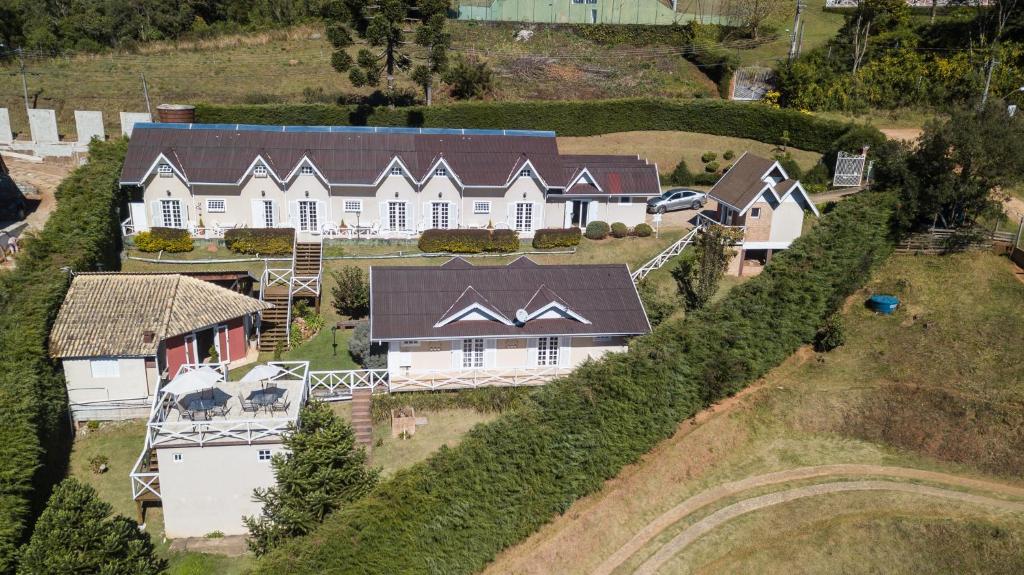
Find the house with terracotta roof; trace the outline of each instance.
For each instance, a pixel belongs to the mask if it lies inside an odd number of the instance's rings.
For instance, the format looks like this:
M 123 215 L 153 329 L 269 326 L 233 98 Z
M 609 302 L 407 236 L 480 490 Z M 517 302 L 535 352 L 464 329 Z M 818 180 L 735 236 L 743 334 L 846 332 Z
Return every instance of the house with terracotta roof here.
M 72 414 L 75 420 L 113 420 L 147 416 L 160 383 L 178 372 L 180 366 L 186 364 L 242 362 L 250 358 L 260 314 L 269 304 L 208 282 L 184 275 L 167 273 L 77 273 L 74 277 L 50 333 L 50 355 L 62 362 Z
M 389 387 L 392 391 L 504 385 L 538 385 L 571 370 L 589 358 L 597 358 L 609 352 L 625 350 L 629 339 L 652 330 L 626 265 L 540 265 L 523 256 L 504 266 L 475 266 L 458 257 L 441 266 L 391 267 L 370 267 L 370 339 L 387 347 Z
M 157 227 L 187 228 L 197 236 L 217 236 L 224 229 L 235 227 L 290 227 L 307 234 L 337 234 L 344 230 L 365 230 L 368 235 L 412 237 L 427 229 L 506 227 L 528 237 L 539 228 L 585 227 L 590 221 L 622 222 L 630 226 L 645 222 L 645 199 L 661 193 L 657 167 L 636 156 L 560 154 L 554 132 L 498 130 L 176 124 L 136 124 L 120 178 L 120 185 L 137 188 L 123 227 L 126 235 Z
M 802 234 L 805 212 L 820 215 L 813 202 L 799 181 L 790 178 L 778 161 L 764 158 L 745 152 L 711 189 L 708 194 L 719 203 L 712 221 L 720 225 L 736 227 L 742 230 L 742 238 L 736 246 L 740 254 L 730 263 L 730 274 L 743 275 L 745 261 L 755 260 L 759 264 L 767 263 L 775 251 L 786 249 Z

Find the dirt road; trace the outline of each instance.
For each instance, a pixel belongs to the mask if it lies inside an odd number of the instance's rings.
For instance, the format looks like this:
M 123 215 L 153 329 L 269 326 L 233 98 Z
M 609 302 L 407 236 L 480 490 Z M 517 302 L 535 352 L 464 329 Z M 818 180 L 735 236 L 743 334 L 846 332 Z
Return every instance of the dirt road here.
M 41 229 L 56 206 L 55 191 L 60 182 L 74 169 L 75 165 L 71 159 L 48 159 L 39 163 L 30 162 L 5 155 L 3 159 L 9 170 L 11 176 L 16 183 L 30 185 L 38 190 L 38 197 L 27 196 L 29 216 L 25 217 L 30 229 Z

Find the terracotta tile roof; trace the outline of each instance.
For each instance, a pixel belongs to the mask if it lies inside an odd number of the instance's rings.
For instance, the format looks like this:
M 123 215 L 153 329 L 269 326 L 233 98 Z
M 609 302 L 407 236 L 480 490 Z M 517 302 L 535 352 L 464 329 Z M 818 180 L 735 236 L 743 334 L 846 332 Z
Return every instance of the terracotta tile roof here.
M 612 335 L 635 335 L 650 332 L 650 326 L 626 265 L 538 265 L 526 258 L 520 258 L 506 266 L 472 266 L 460 258 L 440 267 L 371 267 L 371 337 L 375 340 L 510 336 L 571 335 L 603 334 Z M 455 321 L 435 329 L 435 325 L 461 303 L 479 303 L 510 319 L 516 318 L 516 311 L 525 308 L 538 309 L 553 301 L 563 305 L 591 323 L 568 318 L 535 319 L 522 324 L 507 325 L 498 321 L 476 320 Z
M 53 357 L 134 356 L 154 356 L 161 340 L 240 317 L 272 307 L 268 304 L 205 281 L 178 274 L 81 273 L 75 276 L 56 319 L 50 337 L 50 352 Z M 147 342 L 144 333 L 150 331 L 154 333 L 152 340 Z
M 727 172 L 716 183 L 709 192 L 709 195 L 718 200 L 738 209 L 744 208 L 765 188 L 766 184 L 761 178 L 777 163 L 773 160 L 762 158 L 748 152 L 743 154 Z

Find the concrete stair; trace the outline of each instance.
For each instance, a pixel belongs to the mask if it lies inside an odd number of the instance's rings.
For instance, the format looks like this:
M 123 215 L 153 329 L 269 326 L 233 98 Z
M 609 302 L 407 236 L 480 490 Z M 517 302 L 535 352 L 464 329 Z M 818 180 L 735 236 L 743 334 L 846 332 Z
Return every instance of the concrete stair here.
M 352 394 L 352 424 L 355 434 L 357 443 L 365 446 L 369 448 L 372 442 L 372 424 L 371 401 L 372 391 L 369 389 L 355 389 Z

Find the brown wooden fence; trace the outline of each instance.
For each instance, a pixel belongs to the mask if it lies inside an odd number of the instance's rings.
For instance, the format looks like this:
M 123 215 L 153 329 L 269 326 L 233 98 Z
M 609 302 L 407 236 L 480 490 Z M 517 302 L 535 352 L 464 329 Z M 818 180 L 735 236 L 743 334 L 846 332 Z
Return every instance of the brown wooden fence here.
M 904 254 L 935 255 L 973 250 L 988 250 L 1001 248 L 1009 252 L 1017 238 L 1018 231 L 985 231 L 977 229 L 960 230 L 940 229 L 932 229 L 926 232 L 913 234 L 904 239 L 896 245 L 894 252 Z

